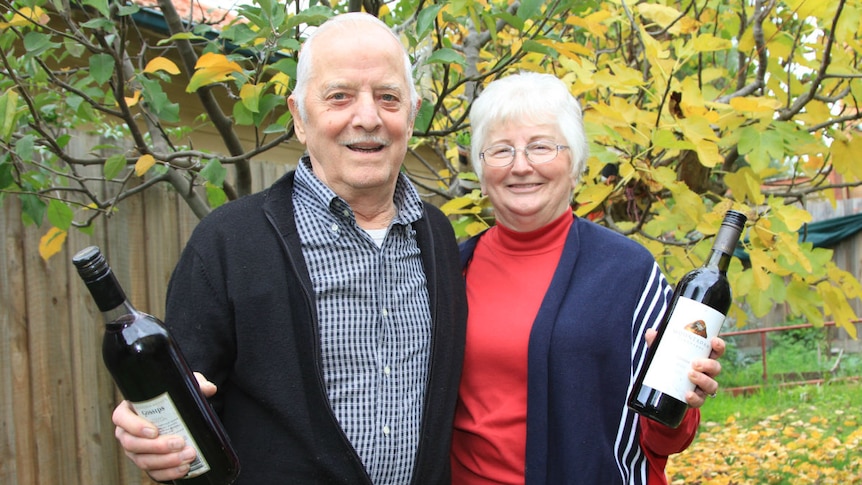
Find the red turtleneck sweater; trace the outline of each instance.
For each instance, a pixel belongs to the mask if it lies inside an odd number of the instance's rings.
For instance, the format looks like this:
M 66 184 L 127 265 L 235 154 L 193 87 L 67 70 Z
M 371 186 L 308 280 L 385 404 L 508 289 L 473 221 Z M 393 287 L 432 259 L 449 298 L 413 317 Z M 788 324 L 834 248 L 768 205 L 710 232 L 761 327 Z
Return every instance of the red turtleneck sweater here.
M 527 354 L 530 330 L 558 263 L 573 217 L 568 210 L 555 221 L 535 231 L 523 233 L 513 231 L 499 224 L 491 228 L 480 239 L 466 273 L 468 308 L 467 343 L 454 425 L 452 452 L 452 483 L 460 485 L 471 484 L 515 484 L 524 482 L 527 401 Z

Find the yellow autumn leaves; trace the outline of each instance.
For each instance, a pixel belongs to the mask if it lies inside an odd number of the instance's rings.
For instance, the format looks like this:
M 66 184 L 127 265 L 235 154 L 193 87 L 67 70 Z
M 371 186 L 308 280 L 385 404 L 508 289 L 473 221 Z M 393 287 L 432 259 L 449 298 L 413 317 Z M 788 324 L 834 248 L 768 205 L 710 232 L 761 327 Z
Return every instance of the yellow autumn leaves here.
M 862 423 L 858 414 L 839 409 L 831 415 L 821 417 L 812 405 L 808 409 L 796 408 L 785 409 L 752 425 L 741 423 L 733 416 L 723 423 L 708 422 L 702 424 L 700 433 L 691 447 L 681 454 L 671 457 L 666 469 L 670 484 L 698 485 L 703 484 L 725 485 L 738 484 L 833 484 L 838 485 L 862 483 Z

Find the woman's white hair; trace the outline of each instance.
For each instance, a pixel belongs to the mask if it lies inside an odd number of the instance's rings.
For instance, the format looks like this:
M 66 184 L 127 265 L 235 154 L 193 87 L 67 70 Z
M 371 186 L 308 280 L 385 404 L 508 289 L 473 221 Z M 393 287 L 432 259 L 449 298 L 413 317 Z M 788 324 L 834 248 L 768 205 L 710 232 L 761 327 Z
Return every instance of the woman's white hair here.
M 551 123 L 557 124 L 571 153 L 571 176 L 576 183 L 584 169 L 589 151 L 583 124 L 582 111 L 579 103 L 562 80 L 551 74 L 530 72 L 520 72 L 495 80 L 488 84 L 473 104 L 470 113 L 471 133 L 471 157 L 474 170 L 481 181 L 483 169 L 480 153 L 484 148 L 488 134 L 495 127 L 508 122 Z
M 297 106 L 300 117 L 303 121 L 307 121 L 306 94 L 308 83 L 311 78 L 314 54 L 313 46 L 315 38 L 321 34 L 334 29 L 346 30 L 347 27 L 361 26 L 365 28 L 380 28 L 388 32 L 404 51 L 404 74 L 406 83 L 409 87 L 411 118 L 415 117 L 419 98 L 412 75 L 412 67 L 409 56 L 399 38 L 384 22 L 370 14 L 358 12 L 352 12 L 334 16 L 326 21 L 312 32 L 302 45 L 297 65 L 296 84 L 292 94 L 297 101 Z M 344 42 L 348 43 L 352 40 L 345 35 Z

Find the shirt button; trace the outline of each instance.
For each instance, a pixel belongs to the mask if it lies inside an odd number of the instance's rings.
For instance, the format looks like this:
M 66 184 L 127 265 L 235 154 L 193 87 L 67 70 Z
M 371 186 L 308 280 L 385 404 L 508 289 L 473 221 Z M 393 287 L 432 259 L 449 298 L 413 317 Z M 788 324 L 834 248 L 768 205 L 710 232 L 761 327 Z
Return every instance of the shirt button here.
M 382 316 L 386 317 L 389 314 L 387 309 L 385 308 L 384 307 L 381 311 Z
M 385 375 L 389 376 L 391 372 L 391 368 L 387 365 L 388 366 L 385 366 L 383 370 Z
M 331 231 L 337 233 L 339 230 L 339 226 L 335 223 L 334 222 L 331 226 Z
M 345 217 L 349 217 L 350 215 L 350 210 L 346 209 L 344 209 L 343 212 L 343 216 Z
M 388 425 L 384 425 L 382 430 L 384 435 L 389 435 L 390 433 L 390 428 Z

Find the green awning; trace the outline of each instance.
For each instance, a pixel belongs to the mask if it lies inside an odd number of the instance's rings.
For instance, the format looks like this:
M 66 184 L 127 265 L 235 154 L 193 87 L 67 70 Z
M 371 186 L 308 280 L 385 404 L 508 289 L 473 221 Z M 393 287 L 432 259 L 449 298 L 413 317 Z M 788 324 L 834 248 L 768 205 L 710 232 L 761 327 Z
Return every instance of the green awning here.
M 862 213 L 838 217 L 806 224 L 798 231 L 800 242 L 808 242 L 812 243 L 814 247 L 832 247 L 862 230 Z M 748 255 L 741 245 L 735 250 L 734 255 L 744 261 L 748 261 Z

